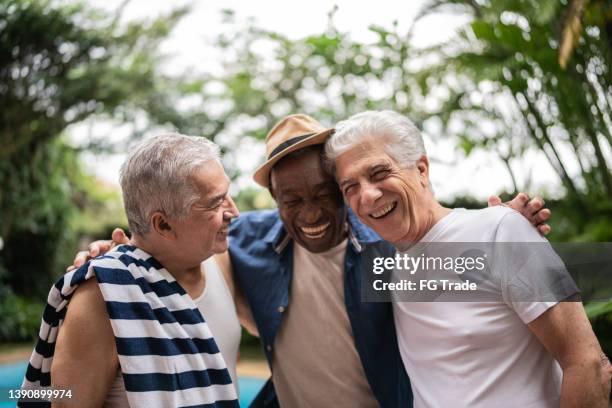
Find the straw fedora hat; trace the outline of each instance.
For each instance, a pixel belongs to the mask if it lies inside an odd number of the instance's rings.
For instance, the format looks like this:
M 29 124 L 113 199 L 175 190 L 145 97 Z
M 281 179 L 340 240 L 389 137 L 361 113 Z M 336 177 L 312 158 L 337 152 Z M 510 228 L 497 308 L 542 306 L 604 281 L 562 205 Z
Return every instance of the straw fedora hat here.
M 275 164 L 286 155 L 295 151 L 311 145 L 323 144 L 333 132 L 334 128 L 325 128 L 313 118 L 303 114 L 295 114 L 286 117 L 276 124 L 266 137 L 265 141 L 267 158 L 265 163 L 260 166 L 255 172 L 253 176 L 254 181 L 265 188 L 269 188 L 270 171 Z

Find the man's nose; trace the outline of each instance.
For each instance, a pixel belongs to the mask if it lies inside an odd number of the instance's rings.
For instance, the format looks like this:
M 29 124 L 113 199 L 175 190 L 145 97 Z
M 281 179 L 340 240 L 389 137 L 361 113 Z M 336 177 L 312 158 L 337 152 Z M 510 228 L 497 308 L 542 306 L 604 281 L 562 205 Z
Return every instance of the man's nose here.
M 239 212 L 232 198 L 228 195 L 226 199 L 226 209 L 223 214 L 224 215 L 224 219 L 229 220 L 230 220 L 239 216 Z
M 383 195 L 382 191 L 374 185 L 367 183 L 361 187 L 361 204 L 365 206 L 370 206 L 374 205 L 379 198 Z
M 302 221 L 308 224 L 314 224 L 320 219 L 322 212 L 321 207 L 315 203 L 307 203 L 302 211 Z

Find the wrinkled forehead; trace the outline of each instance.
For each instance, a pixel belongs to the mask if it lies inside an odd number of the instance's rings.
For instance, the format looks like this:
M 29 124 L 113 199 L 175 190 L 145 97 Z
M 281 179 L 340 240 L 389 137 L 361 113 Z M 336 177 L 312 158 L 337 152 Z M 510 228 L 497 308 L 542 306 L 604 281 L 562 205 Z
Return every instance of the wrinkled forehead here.
M 313 187 L 320 184 L 334 181 L 333 176 L 326 172 L 323 165 L 322 150 L 322 145 L 315 145 L 295 152 L 285 157 L 274 166 L 271 171 L 271 180 L 272 188 L 276 190 L 282 190 L 299 186 L 305 187 L 309 186 Z
M 395 164 L 394 160 L 390 157 L 382 144 L 376 144 L 366 141 L 354 145 L 339 155 L 335 160 L 335 169 L 338 182 L 341 183 L 345 177 L 353 177 L 368 172 L 371 168 L 383 165 L 391 166 Z
M 230 180 L 220 162 L 216 160 L 211 160 L 204 163 L 200 166 L 190 175 L 188 180 L 195 189 L 199 192 L 202 197 L 214 196 L 227 193 L 230 185 Z

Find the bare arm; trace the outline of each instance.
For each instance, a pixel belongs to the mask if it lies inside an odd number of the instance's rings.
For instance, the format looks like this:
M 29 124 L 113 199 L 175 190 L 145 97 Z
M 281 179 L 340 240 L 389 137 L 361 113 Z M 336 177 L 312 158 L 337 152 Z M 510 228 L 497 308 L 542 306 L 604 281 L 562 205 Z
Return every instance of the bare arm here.
M 69 304 L 64 322 L 58 335 L 51 369 L 52 387 L 59 389 L 67 389 L 72 390 L 72 398 L 54 401 L 53 408 L 72 407 L 102 407 L 108 392 L 116 375 L 119 365 L 113 332 L 102 295 L 95 279 L 90 279 L 78 287 Z
M 561 394 L 561 408 L 578 407 L 608 407 L 610 391 L 611 370 L 608 362 L 603 360 L 604 355 L 593 332 L 589 321 L 580 302 L 561 302 L 548 310 L 532 322 L 527 325 L 548 351 L 560 364 L 563 370 L 563 380 Z
M 227 251 L 223 253 L 215 255 L 215 260 L 219 266 L 232 295 L 236 306 L 236 310 L 241 324 L 251 335 L 259 337 L 259 335 L 251 310 L 245 297 L 241 290 L 235 283 L 231 261 Z

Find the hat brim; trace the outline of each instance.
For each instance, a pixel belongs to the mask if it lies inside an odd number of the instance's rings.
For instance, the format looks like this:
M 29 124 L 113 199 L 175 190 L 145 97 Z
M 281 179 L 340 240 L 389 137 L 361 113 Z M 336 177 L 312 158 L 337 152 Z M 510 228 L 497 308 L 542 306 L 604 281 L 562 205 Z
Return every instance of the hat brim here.
M 253 180 L 258 184 L 266 188 L 270 189 L 270 172 L 273 166 L 285 156 L 293 152 L 312 145 L 324 144 L 329 136 L 333 133 L 334 129 L 331 128 L 315 134 L 296 143 L 279 152 L 262 164 L 253 174 Z

